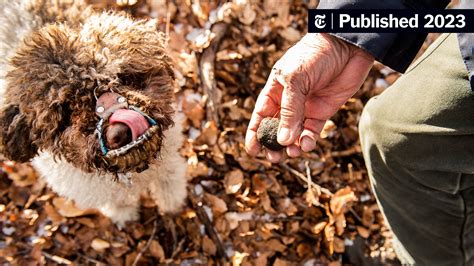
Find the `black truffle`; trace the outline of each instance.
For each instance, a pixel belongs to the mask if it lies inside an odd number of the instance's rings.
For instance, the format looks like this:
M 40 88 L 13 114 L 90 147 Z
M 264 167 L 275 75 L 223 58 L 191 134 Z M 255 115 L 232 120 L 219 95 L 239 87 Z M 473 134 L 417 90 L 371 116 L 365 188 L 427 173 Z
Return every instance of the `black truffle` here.
M 281 145 L 277 142 L 277 135 L 279 123 L 279 119 L 275 118 L 267 117 L 262 120 L 257 131 L 257 139 L 260 144 L 269 149 L 275 151 L 279 151 L 281 150 L 286 147 Z

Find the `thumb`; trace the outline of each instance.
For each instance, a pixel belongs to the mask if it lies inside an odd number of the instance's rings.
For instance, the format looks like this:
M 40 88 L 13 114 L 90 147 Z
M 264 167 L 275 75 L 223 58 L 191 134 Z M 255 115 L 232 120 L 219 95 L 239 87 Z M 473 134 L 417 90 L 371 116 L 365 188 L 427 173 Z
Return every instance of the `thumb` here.
M 277 137 L 277 141 L 282 145 L 287 146 L 294 143 L 299 138 L 302 128 L 302 124 L 304 117 L 304 112 L 306 97 L 297 86 L 291 86 L 286 85 L 283 90 L 281 102 L 280 121 L 278 133 Z

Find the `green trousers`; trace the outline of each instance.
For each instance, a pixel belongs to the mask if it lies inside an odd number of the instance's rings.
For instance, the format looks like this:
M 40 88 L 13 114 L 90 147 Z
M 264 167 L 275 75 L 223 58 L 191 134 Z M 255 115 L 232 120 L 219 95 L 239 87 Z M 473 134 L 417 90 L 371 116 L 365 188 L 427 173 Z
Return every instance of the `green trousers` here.
M 393 85 L 380 95 L 370 100 L 365 108 L 360 121 L 360 136 L 364 156 L 374 192 L 383 213 L 396 238 L 394 248 L 403 264 L 430 265 L 474 265 L 474 94 L 471 89 L 467 71 L 462 59 L 455 34 L 446 34 L 439 37 L 416 63 Z

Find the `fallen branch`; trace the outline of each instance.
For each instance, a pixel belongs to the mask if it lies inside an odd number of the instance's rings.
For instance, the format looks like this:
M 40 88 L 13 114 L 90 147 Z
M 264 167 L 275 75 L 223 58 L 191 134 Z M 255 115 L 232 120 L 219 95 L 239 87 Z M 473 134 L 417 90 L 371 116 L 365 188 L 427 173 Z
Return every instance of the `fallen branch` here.
M 225 34 L 227 30 L 228 26 L 225 22 L 218 22 L 212 26 L 211 30 L 214 36 L 210 44 L 203 52 L 199 62 L 200 78 L 203 89 L 204 94 L 207 95 L 206 114 L 208 121 L 214 121 L 219 128 L 219 116 L 217 108 L 218 100 L 219 102 L 216 83 L 215 78 L 215 73 L 214 69 L 215 63 L 215 58 L 222 38 Z
M 151 243 L 153 239 L 156 234 L 157 228 L 157 222 L 155 219 L 152 232 L 148 240 L 147 241 L 146 245 L 142 248 L 135 258 L 133 264 L 132 262 L 132 266 L 136 266 L 138 263 L 141 257 L 143 256 L 144 252 L 146 252 L 151 244 Z
M 362 153 L 360 146 L 355 146 L 346 150 L 340 151 L 333 151 L 329 154 L 333 157 L 344 157 L 351 156 L 355 154 L 359 154 Z
M 321 203 L 319 202 L 319 198 L 321 194 L 321 188 L 317 186 L 313 188 L 312 183 L 311 170 L 309 166 L 309 161 L 306 160 L 305 163 L 307 183 L 306 201 L 309 205 L 309 206 L 313 205 L 318 207 L 322 207 Z M 314 192 L 316 189 L 316 197 Z
M 82 257 L 84 259 L 89 262 L 95 263 L 97 265 L 106 265 L 106 263 L 100 261 L 89 257 L 83 254 L 79 253 L 78 252 L 78 256 Z
M 63 264 L 70 265 L 72 264 L 72 261 L 69 260 L 58 256 L 57 255 L 53 255 L 48 253 L 44 251 L 42 251 L 42 255 L 46 257 L 48 259 L 59 264 Z
M 324 188 L 308 179 L 307 176 L 306 176 L 295 169 L 294 169 L 286 164 L 287 163 L 280 163 L 280 166 L 284 168 L 296 176 L 312 186 L 312 187 L 316 189 L 317 192 L 320 191 L 319 194 L 322 193 L 326 194 L 327 195 L 332 196 L 333 194 L 331 191 L 325 188 Z
M 197 198 L 197 196 L 192 192 L 189 197 L 193 206 L 196 211 L 196 214 L 199 219 L 204 225 L 207 233 L 216 246 L 217 254 L 220 258 L 224 258 L 227 262 L 228 258 L 224 248 L 222 241 L 217 232 L 206 212 L 203 206 L 203 204 L 201 200 Z

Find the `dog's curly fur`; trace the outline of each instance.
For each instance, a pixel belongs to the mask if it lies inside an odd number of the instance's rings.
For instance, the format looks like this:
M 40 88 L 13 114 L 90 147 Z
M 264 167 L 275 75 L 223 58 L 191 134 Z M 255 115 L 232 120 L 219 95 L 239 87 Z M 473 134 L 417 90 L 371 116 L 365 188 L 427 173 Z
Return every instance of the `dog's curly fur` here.
M 33 160 L 33 164 L 56 192 L 67 197 L 74 199 L 80 207 L 97 207 L 119 224 L 137 217 L 138 195 L 148 188 L 162 211 L 172 211 L 179 208 L 186 194 L 184 173 L 185 163 L 178 153 L 182 137 L 174 108 L 174 76 L 171 60 L 164 47 L 165 36 L 157 30 L 154 21 L 136 21 L 126 16 L 109 12 L 98 14 L 81 3 L 65 3 L 58 5 L 53 1 L 22 1 L 15 3 L 0 0 L 0 33 L 7 34 L 0 38 L 0 64 L 7 72 L 0 72 L 0 92 L 4 91 L 0 121 L 2 152 L 7 158 L 21 162 Z M 137 106 L 156 121 L 159 128 L 161 154 L 147 154 L 149 169 L 141 173 L 133 173 L 131 187 L 114 181 L 116 173 L 119 169 L 111 167 L 102 155 L 95 132 L 99 117 L 95 114 L 96 96 L 108 91 L 113 91 L 126 97 L 129 104 Z M 12 37 L 10 32 L 22 32 Z

